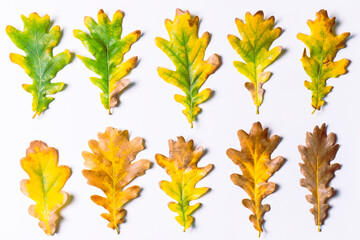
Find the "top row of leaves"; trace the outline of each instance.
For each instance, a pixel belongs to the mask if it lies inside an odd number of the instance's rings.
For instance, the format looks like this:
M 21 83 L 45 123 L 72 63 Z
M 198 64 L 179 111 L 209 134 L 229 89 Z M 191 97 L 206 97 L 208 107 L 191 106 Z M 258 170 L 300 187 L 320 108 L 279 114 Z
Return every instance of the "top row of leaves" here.
M 172 61 L 176 67 L 175 71 L 159 67 L 158 74 L 167 82 L 178 87 L 184 92 L 186 96 L 175 94 L 175 100 L 185 106 L 184 113 L 192 127 L 197 115 L 201 110 L 198 106 L 211 96 L 211 89 L 207 88 L 201 91 L 201 87 L 210 75 L 218 69 L 221 63 L 220 57 L 216 54 L 211 55 L 206 61 L 203 60 L 211 35 L 207 32 L 198 38 L 199 18 L 177 8 L 174 21 L 166 19 L 165 23 L 170 39 L 156 38 L 155 43 Z M 102 9 L 98 14 L 98 23 L 90 17 L 85 17 L 84 22 L 90 33 L 79 30 L 74 30 L 74 36 L 79 39 L 95 59 L 77 55 L 87 67 L 100 76 L 89 78 L 93 83 L 101 89 L 101 101 L 105 108 L 111 113 L 111 109 L 119 104 L 119 96 L 122 90 L 129 84 L 129 79 L 123 79 L 136 65 L 138 61 L 137 57 L 133 57 L 123 63 L 124 55 L 139 38 L 141 33 L 138 29 L 121 39 L 123 15 L 121 11 L 116 11 L 111 21 Z M 51 83 L 51 81 L 62 68 L 71 61 L 71 53 L 67 50 L 53 57 L 52 49 L 59 44 L 61 36 L 59 26 L 55 26 L 50 29 L 50 19 L 48 15 L 41 17 L 36 13 L 32 13 L 28 18 L 21 16 L 24 23 L 24 30 L 20 31 L 11 26 L 6 27 L 7 33 L 16 46 L 25 52 L 27 56 L 11 53 L 10 57 L 11 61 L 20 65 L 33 80 L 32 85 L 24 84 L 23 88 L 33 95 L 33 105 L 34 117 L 42 113 L 54 99 L 46 95 L 52 95 L 64 89 L 65 83 Z M 281 35 L 282 28 L 274 28 L 274 16 L 265 19 L 262 10 L 253 15 L 246 13 L 245 22 L 235 19 L 241 39 L 233 35 L 228 35 L 228 39 L 231 45 L 245 62 L 234 61 L 234 65 L 240 73 L 246 76 L 251 81 L 244 84 L 250 92 L 256 107 L 256 114 L 263 101 L 264 90 L 261 86 L 270 79 L 271 73 L 264 70 L 280 56 L 283 48 L 279 46 L 270 49 L 273 42 Z M 334 58 L 339 50 L 345 46 L 345 42 L 351 33 L 346 33 L 336 36 L 333 30 L 335 23 L 335 18 L 330 19 L 325 10 L 320 10 L 316 15 L 316 21 L 307 21 L 312 35 L 298 34 L 298 38 L 306 44 L 310 51 L 310 57 L 305 50 L 301 60 L 306 73 L 311 77 L 311 82 L 305 81 L 305 87 L 312 91 L 312 107 L 318 111 L 324 104 L 324 98 L 331 90 L 333 86 L 326 86 L 327 79 L 334 78 L 346 73 L 349 60 L 344 59 L 334 62 Z

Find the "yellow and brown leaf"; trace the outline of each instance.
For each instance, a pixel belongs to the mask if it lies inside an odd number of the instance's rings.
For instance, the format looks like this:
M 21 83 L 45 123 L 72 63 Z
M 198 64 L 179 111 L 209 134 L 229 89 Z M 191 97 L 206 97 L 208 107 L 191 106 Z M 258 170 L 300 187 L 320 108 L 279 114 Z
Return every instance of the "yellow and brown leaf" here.
M 100 78 L 96 77 L 91 77 L 90 79 L 93 84 L 100 88 L 102 92 L 100 95 L 101 101 L 105 108 L 109 110 L 109 114 L 111 113 L 111 109 L 119 104 L 119 96 L 122 90 L 130 83 L 130 79 L 122 79 L 134 68 L 135 68 L 138 61 L 138 57 L 133 57 L 123 63 L 124 55 L 129 51 L 133 43 L 134 43 L 139 39 L 141 32 L 137 30 L 129 34 L 125 37 L 121 39 L 122 29 L 122 23 L 124 15 L 120 10 L 116 11 L 111 22 L 102 9 L 98 13 L 98 24 L 92 17 L 85 17 L 84 22 L 90 33 L 90 35 L 80 30 L 74 30 L 74 36 L 80 40 L 89 52 L 93 55 L 95 59 L 77 55 L 85 65 L 88 68 L 100 76 Z
M 235 68 L 242 74 L 246 76 L 251 81 L 245 83 L 245 87 L 249 90 L 256 108 L 256 113 L 258 113 L 258 109 L 263 101 L 264 90 L 261 85 L 268 81 L 271 75 L 268 71 L 264 72 L 264 69 L 276 60 L 281 53 L 283 47 L 275 47 L 270 50 L 272 43 L 280 36 L 282 29 L 278 27 L 274 29 L 274 24 L 275 18 L 272 16 L 265 20 L 263 11 L 258 11 L 255 15 L 251 15 L 248 11 L 245 16 L 245 23 L 239 19 L 235 20 L 241 39 L 233 35 L 228 35 L 228 39 L 231 45 L 244 61 L 244 62 L 235 61 L 234 64 Z
M 301 145 L 298 147 L 303 163 L 300 163 L 301 173 L 305 176 L 300 181 L 300 185 L 308 189 L 312 193 L 306 196 L 307 201 L 313 205 L 313 207 L 310 211 L 314 216 L 315 223 L 318 227 L 318 231 L 320 231 L 328 212 L 329 206 L 327 202 L 334 194 L 334 189 L 329 186 L 330 181 L 334 178 L 336 170 L 340 169 L 340 164 L 336 163 L 332 164 L 330 162 L 334 159 L 340 145 L 336 144 L 336 136 L 333 132 L 328 135 L 327 136 L 325 123 L 319 128 L 317 125 L 312 133 L 307 132 L 306 137 L 306 146 Z
M 335 78 L 346 73 L 349 63 L 349 59 L 342 59 L 338 61 L 334 61 L 336 55 L 339 50 L 345 47 L 346 39 L 350 36 L 350 32 L 343 33 L 337 36 L 334 31 L 335 21 L 335 16 L 331 19 L 329 18 L 326 10 L 321 10 L 316 13 L 316 21 L 308 20 L 307 23 L 311 31 L 311 35 L 306 35 L 300 32 L 296 37 L 304 43 L 310 49 L 310 56 L 307 55 L 305 47 L 301 61 L 305 71 L 310 78 L 312 82 L 306 81 L 304 83 L 305 87 L 312 92 L 312 107 L 314 108 L 314 112 L 321 109 L 324 104 L 324 97 L 332 90 L 332 86 L 326 86 L 326 81 L 330 78 Z
M 20 186 L 21 190 L 25 195 L 34 200 L 36 204 L 29 207 L 29 214 L 39 219 L 39 225 L 47 235 L 53 235 L 57 228 L 56 223 L 59 217 L 58 210 L 64 206 L 68 198 L 68 193 L 61 190 L 70 176 L 71 172 L 70 168 L 66 166 L 58 166 L 58 153 L 56 149 L 49 147 L 44 143 L 40 141 L 32 141 L 26 152 L 26 157 L 21 159 L 21 165 L 25 172 L 29 175 L 29 179 L 22 180 Z
M 242 130 L 237 131 L 241 147 L 241 152 L 234 149 L 228 149 L 227 152 L 228 157 L 241 169 L 243 175 L 237 174 L 232 174 L 231 179 L 234 184 L 244 189 L 250 199 L 244 199 L 242 202 L 245 207 L 250 209 L 253 213 L 249 218 L 253 224 L 255 229 L 259 232 L 259 237 L 263 230 L 262 225 L 264 221 L 263 215 L 271 209 L 269 204 L 262 205 L 262 200 L 267 196 L 274 192 L 276 188 L 276 184 L 272 182 L 268 182 L 268 179 L 277 171 L 281 168 L 285 160 L 284 158 L 279 156 L 271 160 L 271 154 L 276 148 L 280 140 L 280 136 L 274 135 L 268 138 L 268 128 L 263 129 L 260 123 L 256 122 L 252 127 L 249 134 Z
M 125 188 L 129 183 L 137 177 L 145 174 L 145 171 L 150 168 L 150 161 L 143 159 L 133 162 L 137 154 L 144 149 L 143 139 L 139 137 L 129 140 L 129 134 L 127 130 L 120 131 L 111 127 L 107 127 L 105 133 L 98 133 L 98 137 L 99 141 L 95 140 L 90 140 L 88 144 L 93 153 L 84 151 L 82 155 L 85 160 L 85 165 L 88 169 L 83 170 L 83 176 L 88 179 L 88 184 L 96 187 L 102 190 L 106 197 L 95 195 L 91 196 L 92 201 L 98 205 L 104 207 L 108 212 L 100 215 L 108 221 L 108 227 L 114 229 L 119 233 L 119 224 L 123 223 L 125 219 L 126 211 L 123 207 L 126 203 L 139 196 L 140 187 L 136 185 L 131 187 Z
M 205 52 L 210 40 L 210 34 L 206 31 L 200 39 L 198 36 L 199 22 L 199 18 L 191 16 L 189 12 L 177 9 L 174 21 L 166 19 L 165 23 L 170 39 L 169 41 L 159 37 L 154 40 L 156 44 L 172 61 L 176 67 L 176 71 L 171 70 L 161 67 L 157 68 L 159 76 L 169 83 L 181 89 L 185 93 L 185 97 L 176 93 L 175 100 L 185 106 L 184 113 L 192 127 L 197 115 L 202 110 L 197 106 L 209 98 L 211 94 L 211 89 L 207 88 L 199 92 L 201 87 L 210 75 L 216 71 L 220 65 L 220 57 L 216 54 L 211 55 L 206 61 L 203 60 Z
M 159 184 L 160 188 L 176 202 L 171 202 L 167 205 L 171 211 L 178 213 L 179 214 L 175 218 L 180 225 L 184 227 L 184 231 L 192 225 L 193 220 L 192 213 L 202 205 L 198 203 L 190 206 L 190 202 L 199 198 L 210 190 L 206 187 L 196 188 L 196 184 L 212 170 L 213 166 L 211 163 L 204 167 L 198 167 L 197 165 L 203 154 L 203 148 L 199 147 L 194 150 L 194 144 L 192 139 L 187 143 L 183 137 L 178 137 L 178 141 L 169 140 L 169 157 L 166 157 L 160 154 L 156 154 L 155 158 L 158 165 L 165 169 L 167 173 L 171 178 L 171 181 L 161 181 Z

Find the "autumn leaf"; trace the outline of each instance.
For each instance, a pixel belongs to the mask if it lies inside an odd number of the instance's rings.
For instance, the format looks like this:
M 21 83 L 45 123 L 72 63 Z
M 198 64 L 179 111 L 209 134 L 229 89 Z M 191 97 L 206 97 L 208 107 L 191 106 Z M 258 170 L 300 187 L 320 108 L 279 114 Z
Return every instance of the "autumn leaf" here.
M 55 99 L 46 95 L 52 95 L 63 90 L 65 85 L 63 82 L 52 83 L 51 81 L 61 69 L 63 69 L 70 61 L 71 55 L 68 49 L 63 52 L 53 56 L 53 48 L 57 46 L 61 38 L 60 26 L 55 26 L 50 29 L 51 23 L 48 15 L 41 17 L 36 13 L 32 13 L 28 18 L 23 15 L 21 17 L 24 24 L 24 30 L 20 31 L 11 26 L 6 26 L 6 32 L 14 44 L 26 53 L 26 57 L 19 54 L 11 53 L 10 58 L 12 62 L 17 64 L 24 69 L 27 75 L 33 80 L 33 84 L 23 84 L 22 87 L 33 96 L 32 109 L 35 113 L 33 118 L 37 115 L 39 115 L 48 108 L 49 103 Z
M 109 221 L 108 227 L 114 229 L 119 233 L 119 225 L 125 221 L 126 210 L 123 207 L 126 203 L 139 196 L 140 187 L 136 185 L 126 188 L 129 183 L 137 177 L 144 175 L 146 170 L 150 168 L 150 161 L 143 159 L 133 163 L 138 153 L 144 149 L 143 139 L 139 137 L 129 140 L 129 134 L 127 130 L 120 131 L 109 126 L 104 133 L 98 133 L 99 141 L 93 140 L 89 140 L 89 146 L 93 153 L 84 151 L 82 154 L 85 161 L 85 166 L 90 170 L 83 170 L 84 177 L 88 180 L 87 184 L 97 187 L 103 191 L 106 197 L 95 195 L 91 195 L 91 200 L 98 205 L 103 207 L 109 212 L 100 214 L 102 217 Z
M 227 156 L 242 170 L 242 175 L 238 174 L 232 174 L 231 179 L 234 184 L 244 189 L 250 199 L 243 199 L 242 203 L 245 207 L 250 209 L 253 213 L 249 218 L 253 224 L 255 229 L 259 232 L 259 237 L 263 230 L 262 225 L 264 221 L 263 215 L 271 209 L 269 204 L 262 205 L 262 200 L 269 195 L 274 192 L 276 188 L 276 184 L 272 182 L 268 182 L 268 180 L 275 172 L 279 170 L 286 160 L 279 156 L 271 160 L 271 154 L 275 149 L 279 143 L 281 137 L 274 135 L 268 138 L 268 128 L 263 129 L 260 123 L 256 122 L 252 127 L 249 134 L 242 130 L 237 131 L 241 147 L 241 152 L 231 148 L 227 150 Z
M 268 81 L 271 75 L 268 71 L 264 72 L 264 69 L 276 60 L 281 53 L 283 47 L 275 47 L 270 50 L 272 43 L 280 36 L 282 29 L 278 27 L 274 29 L 274 24 L 275 18 L 272 16 L 267 19 L 264 19 L 264 15 L 262 11 L 258 11 L 253 17 L 248 11 L 245 16 L 245 23 L 241 20 L 237 19 L 235 20 L 241 39 L 233 35 L 228 35 L 228 39 L 231 45 L 244 61 L 245 62 L 234 61 L 234 66 L 239 72 L 247 77 L 251 81 L 245 83 L 245 87 L 249 90 L 256 108 L 256 113 L 258 114 L 258 110 L 263 101 L 264 90 L 261 85 Z
M 332 86 L 326 86 L 326 81 L 330 78 L 335 78 L 346 73 L 349 63 L 349 59 L 343 59 L 334 62 L 337 52 L 345 46 L 346 39 L 351 35 L 347 32 L 337 36 L 334 32 L 335 18 L 329 19 L 328 15 L 326 10 L 321 10 L 316 13 L 316 17 L 315 21 L 309 20 L 307 23 L 311 31 L 311 35 L 306 35 L 302 33 L 297 34 L 297 38 L 306 44 L 310 51 L 310 57 L 307 55 L 305 47 L 301 61 L 305 71 L 311 79 L 311 82 L 305 81 L 304 83 L 306 88 L 312 92 L 312 106 L 314 109 L 313 114 L 316 110 L 320 110 L 324 103 L 325 96 L 332 90 Z
M 325 219 L 329 208 L 328 201 L 334 194 L 334 189 L 329 186 L 330 181 L 334 178 L 336 170 L 340 169 L 340 164 L 336 163 L 331 165 L 331 161 L 334 159 L 340 145 L 336 144 L 336 136 L 333 132 L 328 135 L 327 136 L 325 123 L 319 128 L 317 125 L 312 133 L 307 132 L 306 137 L 306 146 L 299 145 L 298 148 L 304 163 L 299 163 L 301 171 L 305 178 L 300 179 L 300 185 L 308 189 L 312 193 L 306 196 L 307 201 L 313 205 L 313 207 L 310 211 L 314 216 L 315 223 L 318 227 L 318 231 L 321 231 L 321 225 L 323 225 Z
M 177 202 L 170 202 L 168 206 L 170 210 L 179 214 L 175 218 L 180 225 L 184 227 L 184 231 L 192 225 L 193 220 L 192 213 L 201 206 L 200 202 L 190 206 L 190 202 L 199 198 L 209 191 L 208 187 L 195 188 L 196 184 L 212 170 L 213 166 L 212 164 L 208 164 L 207 166 L 199 168 L 197 165 L 203 154 L 203 148 L 199 147 L 194 150 L 194 146 L 193 139 L 186 143 L 184 137 L 178 137 L 178 141 L 169 140 L 169 157 L 166 157 L 160 154 L 156 154 L 155 158 L 158 165 L 165 169 L 167 173 L 171 178 L 171 182 L 167 181 L 161 181 L 159 184 L 160 188 L 169 196 Z
M 29 214 L 38 219 L 39 219 L 39 226 L 43 229 L 46 234 L 51 235 L 55 233 L 59 216 L 58 212 L 66 203 L 68 199 L 68 193 L 61 190 L 70 176 L 71 172 L 70 168 L 66 166 L 58 166 L 58 153 L 56 149 L 49 147 L 41 141 L 32 141 L 26 152 L 26 157 L 21 159 L 21 166 L 28 175 L 30 179 L 23 179 L 20 185 L 21 191 L 28 197 L 35 201 L 36 204 L 29 207 Z
M 185 106 L 184 113 L 192 127 L 197 115 L 202 110 L 197 106 L 209 98 L 211 94 L 211 89 L 207 88 L 199 92 L 201 87 L 210 75 L 216 71 L 220 65 L 220 57 L 216 54 L 211 55 L 206 61 L 203 60 L 205 52 L 210 39 L 210 34 L 206 31 L 199 40 L 198 38 L 199 18 L 191 16 L 189 12 L 177 9 L 174 21 L 167 19 L 165 21 L 165 25 L 171 41 L 158 37 L 155 40 L 156 45 L 170 58 L 176 67 L 176 72 L 162 67 L 157 68 L 159 76 L 169 83 L 179 88 L 184 92 L 185 96 L 177 94 L 175 96 L 175 100 Z
M 124 79 L 136 65 L 138 61 L 138 57 L 133 57 L 124 62 L 124 56 L 130 49 L 133 43 L 137 41 L 140 36 L 141 32 L 137 30 L 129 34 L 123 38 L 121 38 L 122 30 L 122 23 L 124 14 L 119 9 L 113 16 L 113 20 L 111 21 L 102 9 L 98 13 L 98 23 L 90 17 L 85 17 L 84 22 L 90 33 L 90 35 L 80 30 L 74 30 L 74 36 L 81 41 L 88 51 L 93 55 L 95 59 L 77 55 L 85 65 L 89 69 L 101 77 L 91 77 L 90 79 L 92 83 L 101 89 L 102 93 L 100 94 L 101 102 L 104 106 L 111 114 L 111 109 L 119 104 L 119 96 L 122 90 L 129 84 L 130 80 L 128 79 Z

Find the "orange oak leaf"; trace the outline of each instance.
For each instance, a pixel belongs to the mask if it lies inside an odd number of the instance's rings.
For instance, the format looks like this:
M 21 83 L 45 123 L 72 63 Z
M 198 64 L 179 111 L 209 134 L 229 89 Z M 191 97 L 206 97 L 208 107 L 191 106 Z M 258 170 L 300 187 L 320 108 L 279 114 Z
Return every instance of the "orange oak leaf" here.
M 263 230 L 262 225 L 264 221 L 263 215 L 271 209 L 269 204 L 262 205 L 262 200 L 267 196 L 274 192 L 276 188 L 276 184 L 272 182 L 268 182 L 268 180 L 275 172 L 279 170 L 285 161 L 285 158 L 279 156 L 272 159 L 270 155 L 275 150 L 280 140 L 280 136 L 274 135 L 268 138 L 268 128 L 263 129 L 260 123 L 256 122 L 252 127 L 249 134 L 242 130 L 237 131 L 241 147 L 241 152 L 234 149 L 228 149 L 227 152 L 228 157 L 237 165 L 241 168 L 242 175 L 233 173 L 230 177 L 234 184 L 244 189 L 250 198 L 251 199 L 243 199 L 242 203 L 245 207 L 250 209 L 253 213 L 249 218 L 253 224 L 255 229 L 259 232 L 259 237 Z
M 340 145 L 336 144 L 336 136 L 333 132 L 327 135 L 326 130 L 326 126 L 324 123 L 320 129 L 317 125 L 314 129 L 313 133 L 307 132 L 306 137 L 306 146 L 299 145 L 298 147 L 303 163 L 299 163 L 301 171 L 305 178 L 300 179 L 300 185 L 308 189 L 312 193 L 306 196 L 307 201 L 313 205 L 313 207 L 310 211 L 314 216 L 315 223 L 318 227 L 318 231 L 321 231 L 321 226 L 326 218 L 329 207 L 327 203 L 330 198 L 334 195 L 334 189 L 328 185 L 335 175 L 335 171 L 341 167 L 339 163 L 329 164 L 334 159 Z
M 128 184 L 137 177 L 145 174 L 145 171 L 150 168 L 150 161 L 143 159 L 132 163 L 135 159 L 137 154 L 144 149 L 143 139 L 139 137 L 129 140 L 129 134 L 127 130 L 120 131 L 111 127 L 107 127 L 105 133 L 98 133 L 99 141 L 95 140 L 90 140 L 88 144 L 93 153 L 84 151 L 82 155 L 85 160 L 85 166 L 90 169 L 83 170 L 84 177 L 88 179 L 87 183 L 102 190 L 107 197 L 95 195 L 91 195 L 91 200 L 98 205 L 103 207 L 109 212 L 100 214 L 102 217 L 109 221 L 108 227 L 114 229 L 119 233 L 119 225 L 125 221 L 126 210 L 122 206 L 139 195 L 140 187 L 136 185 L 125 189 Z

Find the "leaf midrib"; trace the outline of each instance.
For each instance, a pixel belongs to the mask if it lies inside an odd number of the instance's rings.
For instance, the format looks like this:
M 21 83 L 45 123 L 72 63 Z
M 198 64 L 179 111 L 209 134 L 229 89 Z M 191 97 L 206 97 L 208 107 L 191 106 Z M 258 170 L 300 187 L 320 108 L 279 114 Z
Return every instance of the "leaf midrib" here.
M 39 89 L 38 93 L 37 102 L 37 107 L 35 115 L 36 113 L 37 115 L 37 111 L 39 107 L 39 103 L 40 95 L 42 84 L 42 76 L 43 78 L 42 71 L 42 66 L 41 59 L 39 55 L 38 47 L 38 43 L 37 38 L 38 32 L 36 32 L 35 39 L 36 43 L 35 41 L 36 51 L 39 63 L 39 75 L 38 73 L 39 78 L 38 89 Z M 35 27 L 36 29 L 36 26 Z
M 185 68 L 187 70 L 186 72 L 180 71 L 181 73 L 185 75 L 185 76 L 188 81 L 188 86 L 189 90 L 188 94 L 188 98 L 190 102 L 189 107 L 189 111 L 191 120 L 192 122 L 193 116 L 193 104 L 194 106 L 193 97 L 193 85 L 197 80 L 200 76 L 200 75 L 194 78 L 193 77 L 191 73 L 191 69 L 193 64 L 196 59 L 196 57 L 194 59 L 191 63 L 189 59 L 189 58 L 187 45 L 190 39 L 190 35 L 185 41 L 185 33 L 183 29 L 181 31 L 182 40 L 178 38 L 179 37 L 175 34 L 173 35 L 178 42 L 179 42 L 182 47 L 184 47 L 184 52 L 186 60 L 185 63 L 176 54 L 172 49 L 168 48 L 179 61 Z M 201 44 L 197 51 L 196 55 L 197 56 L 201 48 Z
M 256 111 L 257 115 L 258 114 L 259 102 L 258 104 L 259 99 L 258 92 L 258 84 L 257 67 L 257 43 L 259 38 L 264 34 L 267 29 L 265 28 L 263 32 L 258 36 L 257 35 L 257 29 L 256 27 L 256 32 L 252 25 L 250 20 L 249 25 L 250 27 L 256 37 L 253 45 L 252 46 L 254 50 L 254 58 L 253 60 L 254 64 L 254 68 L 255 92 Z M 244 33 L 247 37 L 249 39 L 246 33 L 246 31 L 244 31 Z M 248 42 L 250 42 L 249 40 Z
M 116 179 L 115 181 L 115 172 L 114 161 L 110 161 L 112 162 L 111 167 L 112 175 L 111 173 L 112 185 L 112 197 L 113 213 L 113 217 L 114 225 L 117 231 L 118 232 L 119 232 L 119 228 L 117 224 L 116 217 L 116 210 L 115 197 L 116 187 L 119 181 L 119 179 Z M 123 165 L 127 164 L 126 163 L 125 160 L 127 159 L 129 155 L 134 149 L 133 145 L 126 153 L 123 159 L 124 159 Z M 113 141 L 111 141 L 111 148 L 112 150 L 114 146 L 112 145 Z M 126 176 L 125 174 L 124 178 Z M 121 191 L 123 190 L 122 188 Z M 125 187 L 124 185 L 123 187 Z

